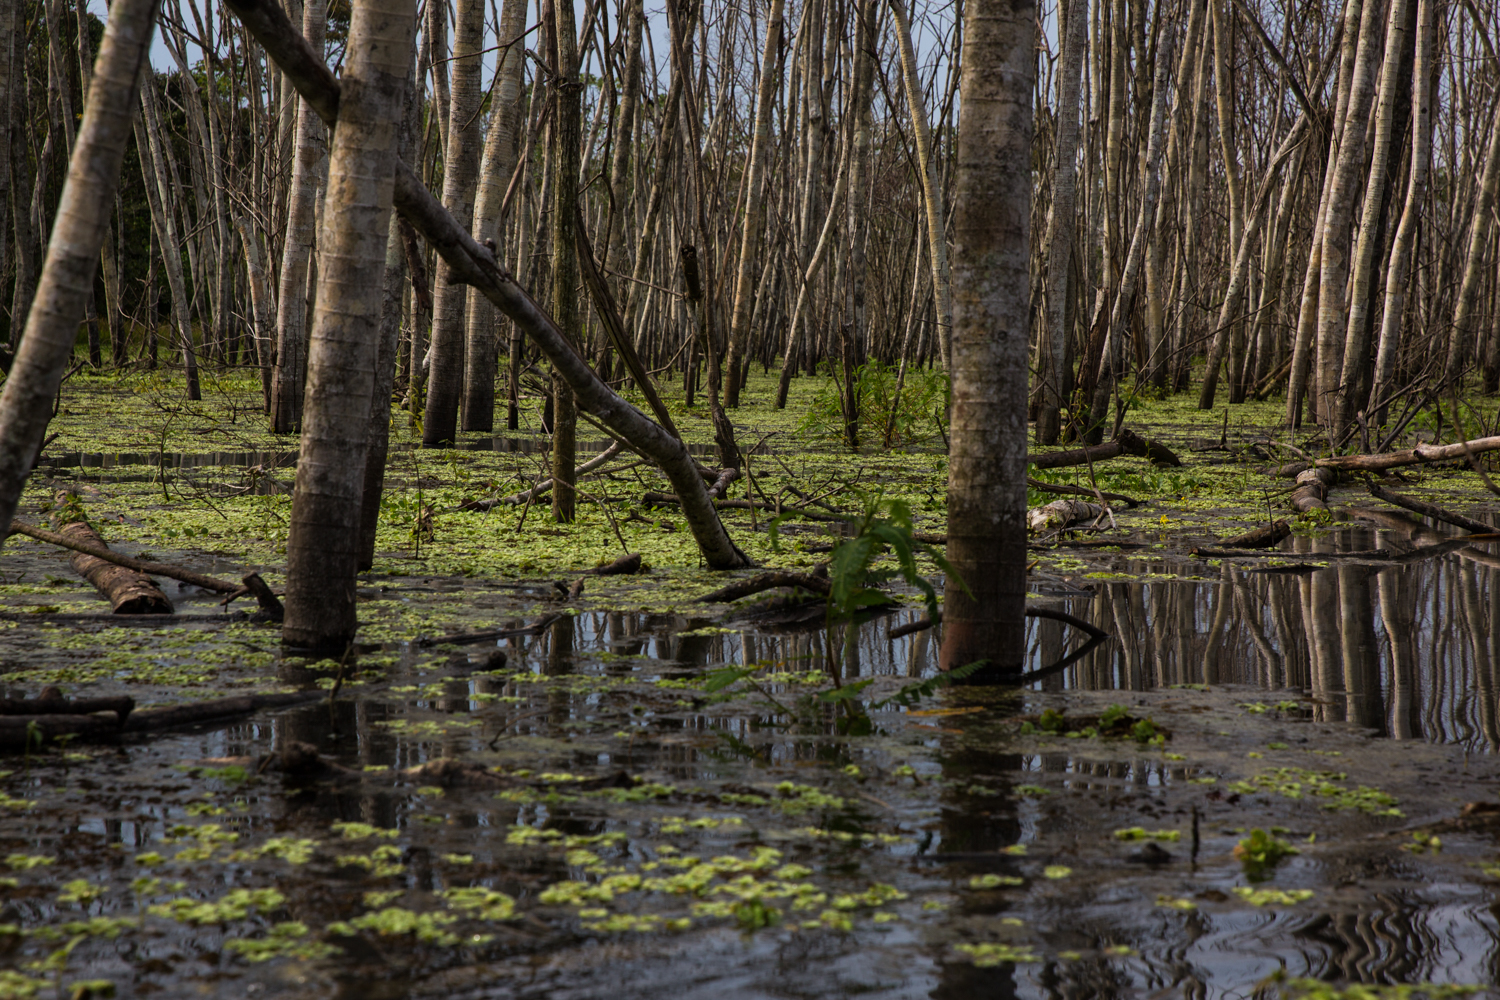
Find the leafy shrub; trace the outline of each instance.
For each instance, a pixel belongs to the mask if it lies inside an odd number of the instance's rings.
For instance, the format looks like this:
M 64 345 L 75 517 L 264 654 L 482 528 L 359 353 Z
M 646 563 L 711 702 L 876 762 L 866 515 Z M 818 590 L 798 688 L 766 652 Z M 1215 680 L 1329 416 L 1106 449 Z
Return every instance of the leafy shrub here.
M 943 405 L 948 390 L 948 377 L 942 370 L 909 366 L 899 396 L 896 392 L 899 368 L 872 359 L 855 370 L 855 389 L 861 424 L 886 447 L 924 442 L 939 434 L 933 412 Z M 799 433 L 818 440 L 839 441 L 843 439 L 844 416 L 842 365 L 833 367 L 830 379 L 820 388 L 797 428 Z

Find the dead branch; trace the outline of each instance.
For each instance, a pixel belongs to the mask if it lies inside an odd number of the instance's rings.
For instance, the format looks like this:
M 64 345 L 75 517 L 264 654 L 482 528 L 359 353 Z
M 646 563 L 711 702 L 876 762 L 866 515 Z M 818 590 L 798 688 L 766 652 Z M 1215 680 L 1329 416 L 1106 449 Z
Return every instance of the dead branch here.
M 1495 530 L 1493 526 L 1449 511 L 1436 505 L 1399 494 L 1371 482 L 1367 486 L 1372 496 L 1407 510 L 1477 533 L 1489 533 Z

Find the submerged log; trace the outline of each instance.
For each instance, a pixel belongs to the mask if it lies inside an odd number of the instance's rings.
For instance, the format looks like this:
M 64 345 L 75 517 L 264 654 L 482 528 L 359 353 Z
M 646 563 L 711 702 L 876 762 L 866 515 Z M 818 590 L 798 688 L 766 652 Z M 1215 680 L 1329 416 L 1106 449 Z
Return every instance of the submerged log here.
M 1093 445 L 1071 450 L 1028 456 L 1028 462 L 1037 469 L 1048 469 L 1088 464 L 1117 457 L 1122 454 L 1148 458 L 1154 465 L 1181 466 L 1182 462 L 1170 449 L 1158 442 L 1143 437 L 1128 429 L 1122 429 L 1114 440 L 1097 445 Z
M 69 559 L 73 569 L 91 583 L 99 593 L 110 601 L 115 614 L 124 615 L 147 614 L 172 614 L 175 609 L 167 597 L 146 574 L 83 551 L 75 551 Z M 61 536 L 98 550 L 109 551 L 103 540 L 86 522 L 76 521 L 62 527 Z
M 632 575 L 640 572 L 642 564 L 642 553 L 630 553 L 620 557 L 608 564 L 584 571 L 585 575 L 607 576 L 612 575 Z
M 0 699 L 0 716 L 61 715 L 89 715 L 102 712 L 114 712 L 121 725 L 135 707 L 134 699 L 128 696 L 97 698 L 66 698 L 56 693 L 56 689 L 49 689 L 34 699 Z
M 1449 511 L 1436 505 L 1399 494 L 1371 482 L 1368 486 L 1370 494 L 1376 498 L 1425 516 L 1477 533 L 1489 533 L 1495 530 L 1494 526 Z
M 1055 530 L 1060 531 L 1085 521 L 1094 522 L 1107 516 L 1108 507 L 1079 500 L 1061 499 L 1028 511 L 1027 518 L 1028 529 L 1033 532 Z
M 1110 633 L 1086 621 L 1062 611 L 1050 608 L 1028 607 L 1025 611 L 1025 616 L 1031 618 L 1041 618 L 1063 622 L 1088 634 L 1092 641 L 1107 637 Z M 935 618 L 924 617 L 891 630 L 888 636 L 893 639 L 898 638 L 928 629 L 942 622 L 942 615 L 940 611 Z
M 141 573 L 171 578 L 208 590 L 221 593 L 230 593 L 241 589 L 241 585 L 194 572 L 184 568 L 152 561 L 135 559 L 110 550 L 101 540 L 96 543 L 67 533 L 66 528 L 61 535 L 14 519 L 10 527 L 10 534 L 20 534 L 97 558 Z
M 700 603 L 716 603 L 729 602 L 779 587 L 797 587 L 826 597 L 832 587 L 826 576 L 792 571 L 777 570 L 761 573 L 706 594 L 696 600 Z
M 1291 495 L 1289 502 L 1293 509 L 1300 513 L 1316 510 L 1327 510 L 1327 489 L 1336 481 L 1337 475 L 1332 469 L 1319 467 L 1306 469 L 1296 476 L 1297 485 Z
M 181 705 L 137 710 L 122 719 L 113 705 L 107 706 L 117 714 L 33 714 L 0 716 L 0 752 L 28 752 L 49 741 L 78 740 L 89 742 L 116 742 L 122 733 L 147 732 L 184 725 L 222 720 L 268 708 L 283 707 L 323 698 L 322 691 L 245 695 Z M 74 702 L 75 706 L 88 706 L 88 700 Z M 111 702 L 131 699 L 100 699 Z

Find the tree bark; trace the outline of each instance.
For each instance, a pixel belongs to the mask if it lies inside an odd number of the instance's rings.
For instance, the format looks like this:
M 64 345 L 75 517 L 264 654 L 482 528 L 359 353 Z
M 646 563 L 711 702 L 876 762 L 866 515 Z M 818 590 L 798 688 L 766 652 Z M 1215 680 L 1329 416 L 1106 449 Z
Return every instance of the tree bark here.
M 146 614 L 173 614 L 175 609 L 169 600 L 146 574 L 116 564 L 93 555 L 75 551 L 70 557 L 70 564 L 74 570 L 96 588 L 99 593 L 111 602 L 113 613 L 123 615 Z M 107 550 L 106 542 L 85 522 L 74 522 L 60 527 L 59 534 L 70 541 Z
M 181 256 L 184 246 L 177 229 L 173 195 L 174 189 L 166 159 L 170 154 L 162 123 L 154 78 L 147 77 L 142 89 L 142 132 L 137 132 L 137 143 L 145 155 L 141 139 L 148 140 L 152 176 L 146 183 L 154 188 L 153 214 L 172 301 L 173 324 L 176 328 L 186 374 L 188 399 L 196 401 L 201 398 L 189 303 L 182 267 Z
M 86 299 L 92 292 L 101 246 L 115 194 L 149 51 L 157 8 L 157 0 L 115 0 L 109 17 L 48 248 L 48 254 L 16 358 L 0 392 L 0 524 L 9 525 L 49 421 L 52 404 L 71 353 Z
M 402 115 L 416 15 L 414 0 L 367 0 L 353 6 L 337 128 L 331 145 L 316 310 L 309 345 L 309 379 L 287 548 L 285 645 L 325 652 L 342 652 L 356 632 L 356 580 L 369 427 L 389 237 L 397 135 Z
M 269 414 L 272 406 L 273 347 L 272 334 L 274 321 L 269 279 L 266 269 L 266 258 L 258 235 L 249 219 L 242 216 L 235 221 L 242 241 L 245 255 L 252 314 L 252 337 L 257 361 L 261 375 L 264 411 Z
M 455 24 L 443 176 L 443 204 L 463 228 L 470 229 L 474 215 L 474 202 L 480 151 L 480 84 L 485 6 L 482 0 L 457 0 Z M 427 397 L 422 429 L 423 447 L 447 447 L 456 442 L 461 394 L 464 382 L 465 312 L 467 288 L 453 281 L 447 264 L 439 260 L 434 277 L 430 362 Z
M 571 0 L 552 0 L 554 63 L 558 74 L 553 84 L 554 101 L 552 211 L 551 215 L 553 318 L 575 350 L 581 352 L 582 343 L 578 297 L 581 292 L 575 221 L 579 211 L 578 188 L 581 97 L 574 12 Z M 554 368 L 552 380 L 554 403 L 551 512 L 557 523 L 573 522 L 576 506 L 576 406 L 572 388 L 563 374 Z
M 1019 672 L 1025 654 L 1026 464 L 1026 422 L 1031 186 L 1032 93 L 1035 70 L 1034 37 L 1036 10 L 1032 0 L 970 0 L 964 9 L 961 94 L 962 112 L 956 161 L 952 407 L 947 555 L 956 576 L 945 587 L 945 632 L 941 653 L 941 667 L 951 670 L 983 659 L 990 665 L 974 677 Z
M 271 430 L 277 434 L 297 433 L 301 425 L 307 365 L 307 318 L 309 310 L 309 273 L 316 233 L 316 211 L 319 188 L 326 186 L 327 142 L 324 125 L 305 101 L 298 101 L 296 115 L 296 147 L 288 205 L 278 297 L 276 366 L 273 385 Z M 327 13 L 327 0 L 308 0 L 303 9 L 303 35 L 316 51 L 322 53 Z

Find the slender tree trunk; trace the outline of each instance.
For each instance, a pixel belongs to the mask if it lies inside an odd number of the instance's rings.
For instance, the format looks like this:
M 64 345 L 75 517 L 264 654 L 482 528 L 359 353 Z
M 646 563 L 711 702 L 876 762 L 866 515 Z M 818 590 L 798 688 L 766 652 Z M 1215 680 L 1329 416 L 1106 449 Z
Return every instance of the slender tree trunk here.
M 52 404 L 71 355 L 86 299 L 91 295 L 102 243 L 118 183 L 152 39 L 157 8 L 157 0 L 114 0 L 105 32 L 38 287 L 14 363 L 0 393 L 0 522 L 9 525 L 49 422 Z
M 1043 398 L 1036 425 L 1038 444 L 1056 445 L 1061 431 L 1060 410 L 1066 402 L 1063 397 L 1068 277 L 1076 226 L 1077 150 L 1080 132 L 1079 107 L 1081 70 L 1087 40 L 1088 0 L 1071 0 L 1068 6 L 1058 82 L 1057 127 L 1051 215 L 1048 232 L 1047 305 L 1042 363 Z
M 575 219 L 578 213 L 578 185 L 580 149 L 581 85 L 576 44 L 577 35 L 572 0 L 552 0 L 555 64 L 559 74 L 554 84 L 556 117 L 553 132 L 553 198 L 551 208 L 553 319 L 579 352 L 582 350 L 579 297 L 582 292 L 578 263 Z M 552 515 L 561 524 L 575 520 L 576 411 L 573 390 L 561 372 L 553 371 L 554 415 L 552 461 Z
M 1383 412 L 1389 400 L 1406 305 L 1406 292 L 1416 240 L 1425 202 L 1432 155 L 1433 109 L 1436 49 L 1434 45 L 1436 0 L 1419 0 L 1417 19 L 1417 36 L 1412 75 L 1413 101 L 1410 173 L 1403 212 L 1392 246 L 1387 270 L 1383 310 L 1373 378 L 1367 406 L 1372 415 L 1378 410 Z
M 1349 289 L 1348 311 L 1343 352 L 1343 369 L 1334 403 L 1336 410 L 1334 424 L 1341 429 L 1350 426 L 1367 400 L 1371 361 L 1371 307 L 1377 245 L 1383 242 L 1384 227 L 1379 225 L 1388 188 L 1387 176 L 1395 142 L 1396 105 L 1404 98 L 1397 90 L 1410 46 L 1409 14 L 1412 0 L 1391 0 L 1378 92 L 1373 144 Z
M 472 226 L 480 149 L 480 81 L 485 7 L 482 0 L 458 0 L 456 11 L 446 149 L 443 168 L 443 204 L 466 230 Z M 422 429 L 424 447 L 447 447 L 456 442 L 460 399 L 464 383 L 465 308 L 468 289 L 452 281 L 447 264 L 439 260 L 434 276 L 430 363 L 426 404 Z
M 1485 248 L 1488 243 L 1500 181 L 1500 102 L 1496 102 L 1495 116 L 1490 126 L 1490 140 L 1478 189 L 1475 193 L 1474 212 L 1469 228 L 1464 272 L 1455 306 L 1443 382 L 1452 384 L 1460 378 L 1469 359 L 1477 353 L 1480 289 L 1484 279 Z
M 254 350 L 261 375 L 264 411 L 269 414 L 272 401 L 272 393 L 274 308 L 272 302 L 265 255 L 258 235 L 249 219 L 241 216 L 236 223 L 243 245 L 245 255 L 252 313 Z
M 186 373 L 188 398 L 195 401 L 201 398 L 189 303 L 181 262 L 183 247 L 178 234 L 173 207 L 174 186 L 169 176 L 166 158 L 168 152 L 154 79 L 148 77 L 141 91 L 144 133 L 137 132 L 137 144 L 144 152 L 143 137 L 148 143 L 153 177 L 146 182 L 155 186 L 155 198 L 152 206 L 172 303 L 172 312 Z
M 336 131 L 331 145 L 322 245 L 324 255 L 309 346 L 309 381 L 287 546 L 286 614 L 282 638 L 285 645 L 335 653 L 345 652 L 356 631 L 356 585 L 369 425 L 385 285 L 396 147 L 416 19 L 414 0 L 363 0 L 353 5 Z
M 766 29 L 750 154 L 745 183 L 745 212 L 726 356 L 728 364 L 728 380 L 725 386 L 724 405 L 733 409 L 739 406 L 740 360 L 748 337 L 752 307 L 757 294 L 754 280 L 761 258 L 761 241 L 766 219 L 765 176 L 773 102 L 781 77 L 780 40 L 783 16 L 784 0 L 772 0 Z
M 501 212 L 516 167 L 518 130 L 521 110 L 521 83 L 526 7 L 525 0 L 506 0 L 502 8 L 501 42 L 504 46 L 493 93 L 489 130 L 480 167 L 473 230 L 477 238 L 494 242 L 499 260 L 507 259 L 505 232 Z M 486 432 L 493 430 L 497 357 L 497 313 L 477 290 L 468 289 L 467 322 L 464 356 L 464 383 L 462 429 Z M 515 261 L 518 272 L 522 263 Z
M 309 273 L 316 234 L 316 202 L 327 166 L 326 129 L 305 101 L 296 102 L 296 142 L 278 295 L 276 370 L 274 374 L 271 430 L 279 434 L 296 433 L 301 425 L 307 358 L 307 329 Z M 316 53 L 322 53 L 328 0 L 308 0 L 303 9 L 303 34 Z
M 1025 658 L 1026 465 L 1026 408 L 1028 376 L 1032 105 L 1036 8 L 1031 0 L 971 0 L 965 5 L 961 93 L 962 109 L 956 163 L 952 362 L 953 396 L 949 469 L 947 557 L 954 571 L 945 587 L 942 666 L 948 670 L 985 659 L 992 673 L 1014 673 Z

